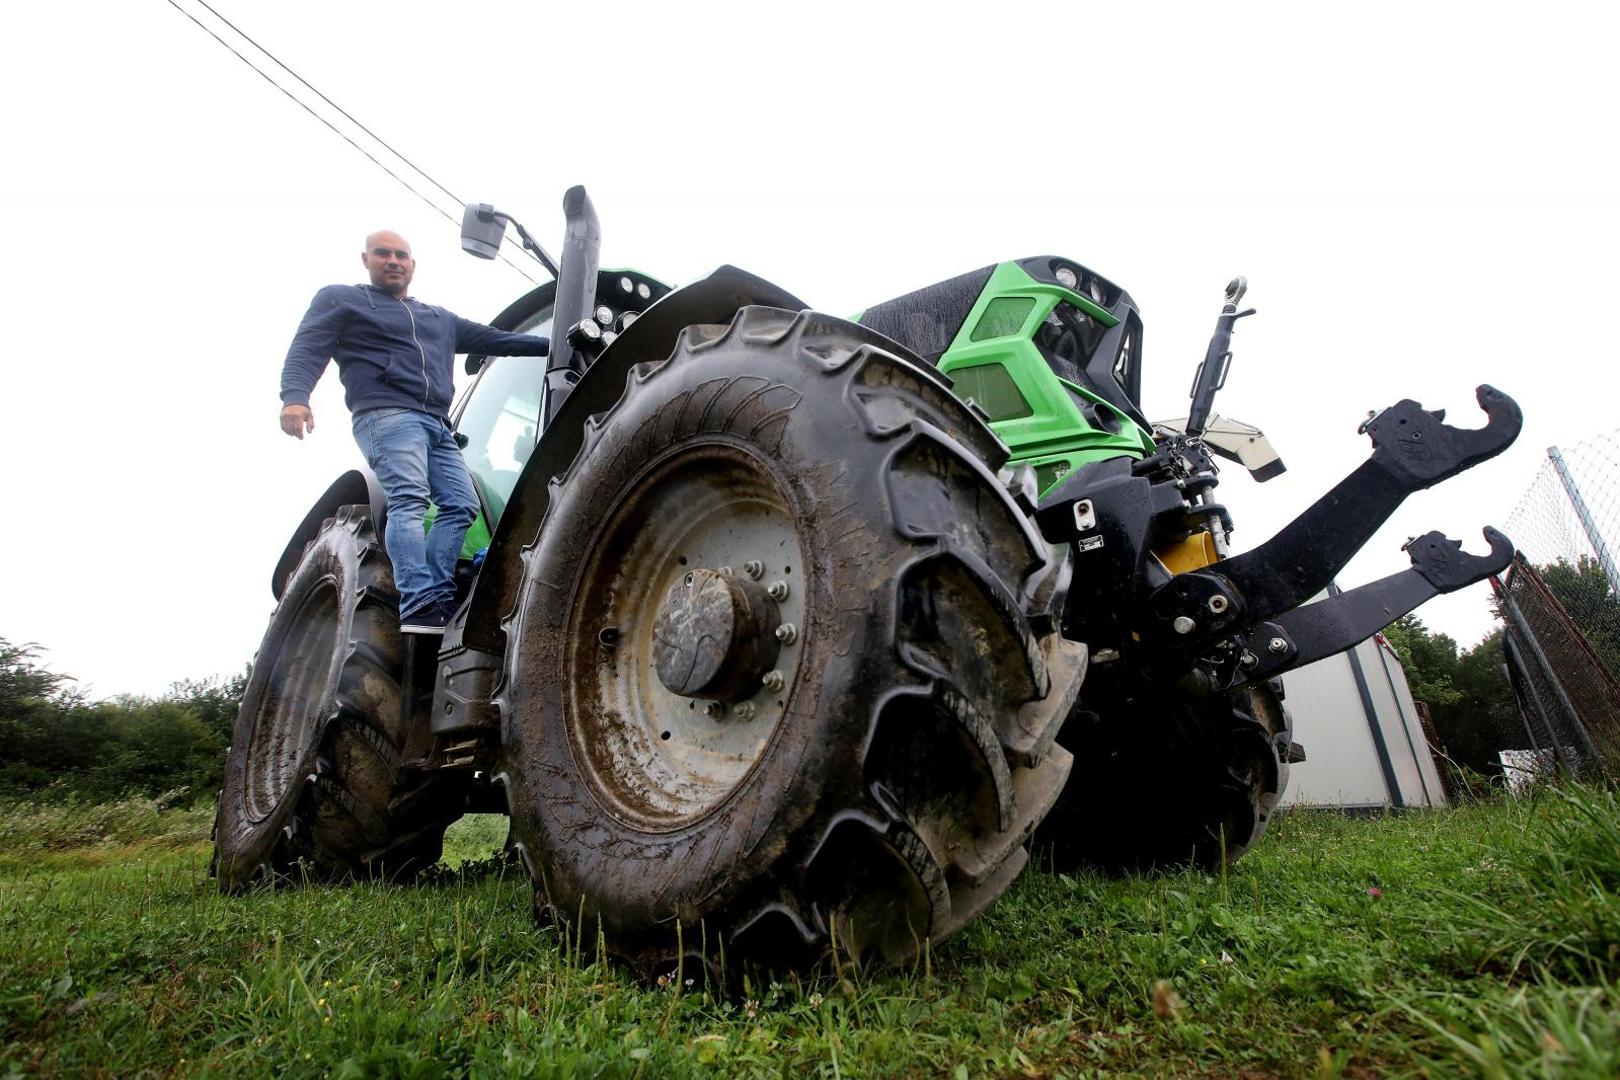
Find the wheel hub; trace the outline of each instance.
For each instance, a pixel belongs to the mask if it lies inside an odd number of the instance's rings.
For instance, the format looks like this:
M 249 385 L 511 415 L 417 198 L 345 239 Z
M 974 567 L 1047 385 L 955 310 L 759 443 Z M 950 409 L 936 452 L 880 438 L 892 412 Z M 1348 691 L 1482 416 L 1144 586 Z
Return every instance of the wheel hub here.
M 767 466 L 745 450 L 711 443 L 669 458 L 637 481 L 606 517 L 581 571 L 569 626 L 564 694 L 572 743 L 595 798 L 621 820 L 652 831 L 684 827 L 720 807 L 766 754 L 792 702 L 799 659 L 812 632 L 807 619 L 811 581 L 794 511 Z
M 763 676 L 774 666 L 781 646 L 774 632 L 780 621 L 777 605 L 765 588 L 756 582 L 723 570 L 698 569 L 688 572 L 668 589 L 655 619 L 653 652 L 656 671 L 664 687 L 680 696 L 738 702 L 757 693 Z

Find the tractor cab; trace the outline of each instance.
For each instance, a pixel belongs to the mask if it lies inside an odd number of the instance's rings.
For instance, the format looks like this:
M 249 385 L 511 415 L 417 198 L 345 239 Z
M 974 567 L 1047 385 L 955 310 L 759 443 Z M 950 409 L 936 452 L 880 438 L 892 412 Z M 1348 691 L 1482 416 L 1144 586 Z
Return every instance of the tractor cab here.
M 1012 453 L 1012 464 L 1032 466 L 1043 494 L 1081 464 L 1123 456 L 1139 458 L 1154 451 L 1151 429 L 1139 408 L 1142 326 L 1134 301 L 1124 290 L 1072 260 L 1045 256 L 1006 262 L 958 276 L 867 309 L 858 321 L 900 342 L 949 376 L 959 397 L 977 406 Z

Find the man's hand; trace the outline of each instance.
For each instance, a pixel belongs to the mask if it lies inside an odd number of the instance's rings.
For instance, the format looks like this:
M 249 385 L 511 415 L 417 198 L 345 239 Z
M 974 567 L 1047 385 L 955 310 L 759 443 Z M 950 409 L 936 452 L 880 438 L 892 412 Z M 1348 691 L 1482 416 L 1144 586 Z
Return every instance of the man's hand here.
M 286 434 L 302 440 L 306 432 L 312 433 L 315 426 L 312 411 L 307 405 L 289 404 L 284 406 L 280 414 L 280 426 Z

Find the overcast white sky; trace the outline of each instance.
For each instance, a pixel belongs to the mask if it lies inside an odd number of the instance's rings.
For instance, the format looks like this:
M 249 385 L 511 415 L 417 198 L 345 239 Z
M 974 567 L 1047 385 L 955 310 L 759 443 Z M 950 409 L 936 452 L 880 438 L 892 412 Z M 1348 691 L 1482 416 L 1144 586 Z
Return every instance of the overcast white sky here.
M 1361 418 L 1408 395 L 1474 426 L 1473 385 L 1489 380 L 1524 405 L 1525 435 L 1505 456 L 1408 503 L 1341 578 L 1347 587 L 1405 567 L 1405 538 L 1437 527 L 1483 551 L 1479 527 L 1504 522 L 1551 446 L 1617 428 L 1614 311 L 1620 288 L 1620 187 L 1615 158 L 1616 14 L 1598 5 L 1229 5 L 896 5 L 356 3 L 212 0 L 214 7 L 465 200 L 496 202 L 556 250 L 563 189 L 584 182 L 604 221 L 603 265 L 632 265 L 679 284 L 728 261 L 776 281 L 821 309 L 841 314 L 985 263 L 1043 253 L 1070 255 L 1126 286 L 1145 311 L 1148 415 L 1179 416 L 1228 277 L 1247 274 L 1259 316 L 1241 323 L 1222 412 L 1263 426 L 1291 469 L 1262 488 L 1231 467 L 1220 492 L 1237 517 L 1239 547 L 1257 545 L 1367 456 Z M 0 48 L 0 218 L 6 354 L 8 528 L 0 532 L 0 637 L 39 643 L 93 695 L 161 691 L 176 679 L 235 672 L 251 657 L 271 608 L 267 576 L 294 525 L 333 476 L 357 461 L 334 370 L 317 390 L 315 438 L 294 443 L 276 428 L 278 373 L 290 334 L 317 286 L 361 279 L 357 252 L 367 230 L 395 227 L 416 245 L 416 295 L 484 320 L 531 286 L 508 267 L 462 256 L 454 227 L 244 66 L 164 0 L 64 2 L 9 10 Z M 1470 644 L 1490 629 L 1483 586 L 1423 608 L 1426 621 Z M 175 1 L 217 27 L 195 0 Z

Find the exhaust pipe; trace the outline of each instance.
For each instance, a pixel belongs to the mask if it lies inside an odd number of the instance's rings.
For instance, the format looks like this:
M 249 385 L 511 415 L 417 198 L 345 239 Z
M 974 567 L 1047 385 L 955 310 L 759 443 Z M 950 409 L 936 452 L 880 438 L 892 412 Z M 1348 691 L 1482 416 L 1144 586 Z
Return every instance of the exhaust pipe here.
M 572 372 L 569 386 L 588 366 L 589 358 L 580 352 L 569 339 L 572 328 L 594 311 L 601 238 L 599 220 L 584 187 L 577 184 L 566 191 L 563 201 L 566 222 L 558 279 L 553 321 L 550 370 Z M 558 399 L 548 412 L 552 412 L 562 403 Z M 558 386 L 552 386 L 554 400 Z

